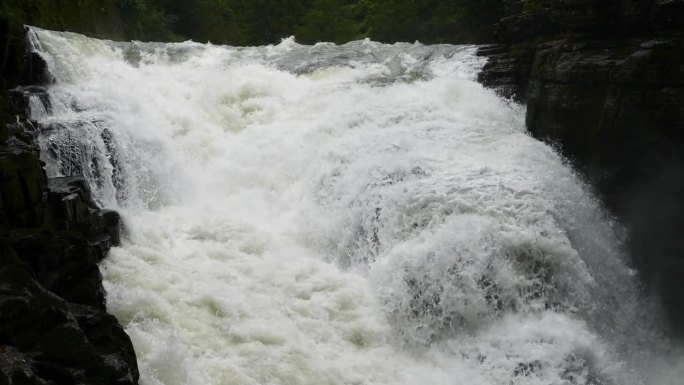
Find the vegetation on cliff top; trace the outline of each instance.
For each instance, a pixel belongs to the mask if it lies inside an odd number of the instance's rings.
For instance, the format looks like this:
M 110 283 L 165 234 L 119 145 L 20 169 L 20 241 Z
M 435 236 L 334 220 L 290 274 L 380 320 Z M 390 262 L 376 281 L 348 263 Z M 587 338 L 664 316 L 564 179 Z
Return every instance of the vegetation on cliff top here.
M 237 45 L 258 45 L 278 42 L 281 38 L 293 35 L 301 42 L 335 41 L 339 43 L 366 37 L 386 42 L 419 40 L 427 43 L 450 42 L 481 42 L 490 38 L 491 26 L 498 18 L 501 1 L 497 0 L 122 0 L 86 1 L 6 0 L 0 7 L 0 23 L 7 25 L 8 21 L 28 24 L 32 23 L 55 29 L 70 29 L 102 35 L 149 40 L 174 40 L 189 39 Z

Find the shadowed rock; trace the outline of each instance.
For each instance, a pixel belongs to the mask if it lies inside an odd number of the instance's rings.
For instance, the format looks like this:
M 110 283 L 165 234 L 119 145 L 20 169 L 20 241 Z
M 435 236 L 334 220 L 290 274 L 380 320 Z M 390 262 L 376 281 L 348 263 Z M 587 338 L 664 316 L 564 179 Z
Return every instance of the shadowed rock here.
M 629 231 L 628 250 L 647 287 L 656 292 L 669 313 L 674 329 L 684 334 L 684 235 L 684 85 L 684 0 L 549 0 L 508 1 L 508 15 L 497 25 L 499 45 L 481 48 L 480 54 L 491 58 L 479 76 L 480 82 L 527 104 L 527 127 L 534 136 L 553 144 L 581 171 Z
M 139 375 L 134 351 L 130 340 L 114 317 L 106 313 L 105 292 L 97 263 L 105 256 L 110 247 L 119 243 L 120 221 L 118 213 L 98 208 L 83 177 L 71 177 L 47 179 L 36 147 L 34 124 L 27 118 L 32 99 L 44 104 L 44 89 L 35 86 L 0 93 L 0 246 L 0 384 L 46 384 L 131 385 L 137 383 Z

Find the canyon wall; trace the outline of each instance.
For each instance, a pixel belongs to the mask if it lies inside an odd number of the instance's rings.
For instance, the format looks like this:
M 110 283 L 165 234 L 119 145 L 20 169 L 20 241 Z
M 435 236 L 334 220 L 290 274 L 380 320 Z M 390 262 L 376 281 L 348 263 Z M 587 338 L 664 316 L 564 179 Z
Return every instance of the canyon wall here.
M 580 171 L 627 229 L 626 247 L 647 288 L 662 301 L 676 331 L 684 331 L 684 0 L 546 0 L 507 1 L 507 16 L 496 26 L 498 44 L 483 47 L 480 52 L 491 58 L 480 76 L 480 81 L 505 95 L 527 104 L 527 125 L 531 134 L 558 147 Z
M 106 295 L 98 265 L 111 247 L 119 242 L 120 222 L 117 212 L 100 209 L 93 201 L 87 184 L 80 177 L 46 178 L 37 143 L 38 127 L 29 117 L 29 103 L 39 103 L 49 109 L 49 103 L 43 87 L 48 81 L 45 64 L 37 55 L 28 53 L 23 24 L 34 24 L 47 28 L 72 30 L 102 37 L 120 38 L 124 36 L 124 26 L 114 1 L 57 2 L 45 0 L 28 2 L 11 0 L 0 5 L 0 45 L 1 49 L 0 78 L 2 89 L 0 93 L 0 384 L 136 384 L 138 380 L 136 357 L 130 340 L 116 319 L 106 312 Z

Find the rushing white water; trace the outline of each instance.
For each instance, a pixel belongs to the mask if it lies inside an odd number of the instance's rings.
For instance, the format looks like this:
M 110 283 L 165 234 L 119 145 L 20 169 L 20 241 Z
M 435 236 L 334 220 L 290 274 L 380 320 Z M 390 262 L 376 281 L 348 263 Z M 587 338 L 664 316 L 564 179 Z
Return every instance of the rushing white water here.
M 42 126 L 41 140 L 51 175 L 82 174 L 88 179 L 101 204 L 121 211 L 128 231 L 122 247 L 112 249 L 103 267 L 109 310 L 122 322 L 136 346 L 143 384 L 408 384 L 595 385 L 680 384 L 671 363 L 654 370 L 650 358 L 662 341 L 645 305 L 640 302 L 633 272 L 624 264 L 614 226 L 604 216 L 599 205 L 553 150 L 525 134 L 522 109 L 481 88 L 473 79 L 482 62 L 468 46 L 385 45 L 368 41 L 302 46 L 289 39 L 274 47 L 238 48 L 196 44 L 118 43 L 35 29 L 35 47 L 42 52 L 56 81 L 49 89 L 50 111 L 37 102 L 34 115 Z

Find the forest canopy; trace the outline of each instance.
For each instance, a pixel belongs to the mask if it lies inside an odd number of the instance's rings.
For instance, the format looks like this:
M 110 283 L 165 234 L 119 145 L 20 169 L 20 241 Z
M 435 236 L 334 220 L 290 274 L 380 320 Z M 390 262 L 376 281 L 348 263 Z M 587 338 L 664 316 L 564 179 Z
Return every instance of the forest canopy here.
M 322 41 L 341 43 L 367 37 L 381 42 L 418 41 L 426 43 L 481 43 L 491 40 L 491 26 L 500 16 L 501 0 L 118 0 L 118 5 L 127 21 L 128 35 L 144 40 L 170 40 L 174 41 L 190 39 L 200 42 L 209 41 L 216 44 L 255 45 L 278 43 L 282 38 L 294 35 L 298 42 L 310 44 Z

